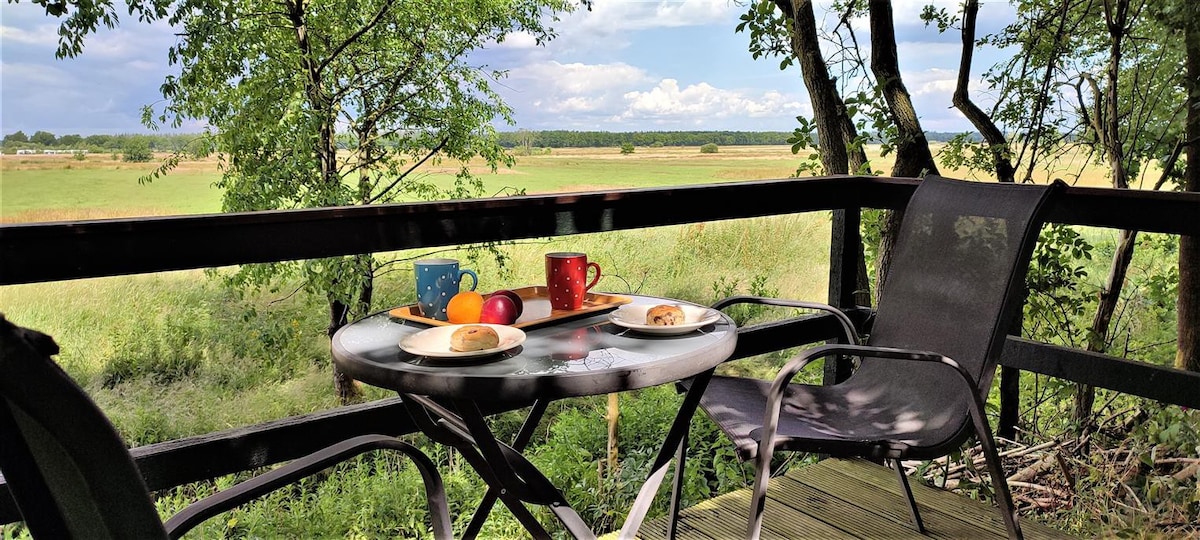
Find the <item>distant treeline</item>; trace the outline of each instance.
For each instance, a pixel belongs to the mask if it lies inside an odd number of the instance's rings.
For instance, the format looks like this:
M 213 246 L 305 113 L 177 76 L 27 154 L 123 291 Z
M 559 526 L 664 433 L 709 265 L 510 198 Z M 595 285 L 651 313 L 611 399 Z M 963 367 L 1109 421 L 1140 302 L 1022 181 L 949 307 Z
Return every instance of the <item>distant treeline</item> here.
M 19 150 L 32 150 L 39 153 L 44 150 L 86 150 L 90 152 L 105 152 L 120 153 L 131 147 L 146 148 L 154 152 L 174 152 L 186 149 L 200 138 L 200 134 L 120 134 L 114 135 L 104 134 L 84 136 L 73 134 L 58 136 L 46 131 L 38 131 L 31 135 L 26 135 L 22 130 L 3 136 L 3 152 L 7 154 L 15 153 Z
M 702 146 L 709 143 L 721 146 L 762 145 L 785 145 L 793 133 L 770 131 L 648 131 L 626 132 L 548 130 L 542 131 L 520 130 L 499 132 L 499 143 L 506 148 L 530 147 L 554 148 L 619 147 L 626 144 L 642 147 Z M 174 152 L 186 149 L 200 138 L 200 134 L 142 134 L 94 135 L 84 136 L 73 134 L 59 136 L 46 131 L 38 131 L 31 135 L 19 131 L 4 135 L 2 152 L 11 154 L 19 150 L 87 150 L 91 152 L 120 152 L 132 145 L 145 146 L 155 152 Z M 932 141 L 948 141 L 960 133 L 928 132 L 927 137 Z M 346 148 L 354 144 L 348 136 L 339 138 L 339 146 Z
M 573 131 L 559 130 L 534 131 L 503 132 L 499 133 L 501 145 L 508 148 L 525 146 L 550 148 L 617 147 L 628 142 L 640 147 L 663 146 L 699 146 L 710 143 L 726 146 L 739 145 L 784 145 L 792 134 L 788 132 L 697 131 L 657 131 L 635 132 Z
M 723 146 L 748 145 L 785 145 L 794 133 L 767 131 L 762 132 L 744 131 L 660 131 L 624 132 L 546 130 L 545 131 L 521 130 L 500 133 L 500 145 L 509 148 L 521 147 L 562 148 L 601 147 L 617 147 L 627 143 L 642 147 L 671 146 L 700 146 L 711 143 Z M 946 142 L 961 134 L 959 133 L 937 132 L 927 132 L 927 138 L 932 141 Z

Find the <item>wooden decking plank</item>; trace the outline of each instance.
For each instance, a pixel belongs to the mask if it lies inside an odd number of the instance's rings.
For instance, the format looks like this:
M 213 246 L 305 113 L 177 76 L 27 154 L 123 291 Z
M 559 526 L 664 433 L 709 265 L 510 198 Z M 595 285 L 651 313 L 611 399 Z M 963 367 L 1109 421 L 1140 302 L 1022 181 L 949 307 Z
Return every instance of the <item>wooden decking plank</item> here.
M 911 531 L 911 520 L 907 503 L 898 488 L 894 491 L 883 491 L 876 485 L 819 465 L 812 465 L 794 473 L 787 473 L 796 481 L 816 488 L 838 493 L 847 499 L 847 504 L 860 505 L 867 508 L 880 519 L 906 525 Z M 961 519 L 947 508 L 928 504 L 923 492 L 915 494 L 928 535 L 934 538 L 1002 538 L 1006 536 L 1002 522 L 997 529 L 976 521 Z M 893 476 L 890 481 L 895 485 L 896 481 Z M 913 485 L 915 493 L 919 487 Z
M 912 528 L 906 502 L 891 470 L 865 461 L 829 459 L 816 464 L 792 470 L 770 481 L 762 536 L 766 538 L 923 538 Z M 912 487 L 919 504 L 929 538 L 973 538 L 990 539 L 1005 538 L 1006 532 L 998 512 L 988 504 L 913 482 Z M 708 539 L 743 538 L 745 534 L 750 495 L 747 488 L 706 500 L 680 513 L 680 537 Z M 1071 538 L 1066 534 L 1036 522 L 1021 520 L 1022 529 L 1030 540 L 1048 538 Z M 657 540 L 665 538 L 666 517 L 661 517 L 645 525 L 639 533 L 640 538 Z
M 945 490 L 933 488 L 914 481 L 910 483 L 922 509 L 927 505 L 944 513 L 969 523 L 978 523 L 991 530 L 1004 531 L 1004 525 L 998 511 L 989 504 L 972 500 Z M 813 473 L 821 469 L 835 471 L 848 478 L 855 478 L 903 498 L 893 472 L 883 467 L 861 460 L 827 459 L 814 466 L 802 468 L 795 471 L 796 477 L 802 478 L 808 469 L 813 469 Z M 1020 522 L 1025 538 L 1035 539 L 1048 538 L 1052 539 L 1071 538 L 1068 534 L 1031 520 L 1023 519 Z
M 680 517 L 681 521 L 691 524 L 708 535 L 717 538 L 741 538 L 745 536 L 750 502 L 750 490 L 742 489 L 703 502 L 682 511 Z M 785 512 L 772 512 L 768 510 L 764 515 L 763 538 L 793 538 L 816 537 L 823 538 L 848 537 L 847 532 L 824 522 L 820 518 L 797 512 L 777 500 L 774 506 L 768 500 L 768 508 L 775 506 L 780 509 L 787 508 Z M 769 495 L 775 488 L 777 483 L 775 478 L 769 485 L 768 490 Z
M 637 533 L 637 538 L 648 540 L 667 540 L 667 535 L 666 518 L 661 518 L 643 523 Z M 683 538 L 701 540 L 725 540 L 728 536 L 715 537 L 697 528 L 688 520 L 680 519 L 678 526 L 678 537 Z M 610 535 L 606 535 L 601 538 L 608 538 L 615 540 L 619 535 L 615 532 Z
M 925 538 L 909 525 L 900 523 L 878 515 L 849 499 L 855 499 L 859 493 L 852 493 L 846 498 L 839 497 L 828 490 L 821 489 L 799 482 L 792 478 L 785 476 L 774 480 L 768 491 L 768 502 L 764 511 L 768 517 L 773 513 L 785 511 L 807 514 L 836 527 L 844 531 L 847 536 L 859 538 L 918 539 Z
M 823 521 L 818 517 L 793 511 L 786 512 L 765 512 L 763 518 L 763 537 L 796 538 L 815 537 L 820 538 L 847 537 L 846 531 Z M 724 520 L 736 522 L 737 538 L 744 537 L 748 521 L 751 496 L 750 490 L 744 489 L 721 496 L 726 498 L 726 503 L 732 503 L 732 509 L 723 515 Z M 778 479 L 772 479 L 768 485 L 768 496 L 778 488 Z M 767 508 L 772 506 L 768 500 Z

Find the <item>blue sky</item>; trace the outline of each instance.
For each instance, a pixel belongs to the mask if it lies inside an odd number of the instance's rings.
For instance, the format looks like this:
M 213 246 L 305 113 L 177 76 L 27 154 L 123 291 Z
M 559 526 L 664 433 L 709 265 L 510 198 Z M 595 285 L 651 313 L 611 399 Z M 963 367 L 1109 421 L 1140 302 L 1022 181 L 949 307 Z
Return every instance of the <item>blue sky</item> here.
M 666 1 L 596 0 L 592 11 L 578 10 L 554 25 L 560 37 L 538 48 L 528 36 L 517 35 L 477 52 L 471 60 L 511 74 L 500 86 L 501 95 L 515 109 L 517 125 L 498 128 L 628 131 L 642 130 L 721 130 L 792 131 L 796 116 L 812 113 L 797 66 L 781 72 L 777 59 L 753 60 L 747 50 L 749 36 L 733 32 L 744 7 L 728 0 L 678 0 Z M 55 60 L 56 22 L 31 3 L 0 5 L 0 132 L 47 130 L 57 135 L 146 132 L 139 120 L 142 106 L 160 101 L 158 86 L 170 72 L 165 52 L 175 38 L 170 27 L 125 21 L 121 27 L 91 35 L 80 58 Z M 941 35 L 919 22 L 918 13 L 929 0 L 895 0 L 894 4 L 902 71 L 927 131 L 970 131 L 970 125 L 950 105 L 959 52 L 958 33 Z M 981 33 L 995 30 L 1013 16 L 1005 3 L 985 2 L 980 15 Z M 977 52 L 974 79 L 997 59 L 996 51 Z M 855 21 L 861 43 L 867 43 L 866 21 Z M 934 4 L 955 10 L 958 0 L 933 0 Z M 185 125 L 180 131 L 198 132 L 203 124 Z M 818 18 L 829 2 L 818 0 Z M 977 99 L 986 103 L 986 91 L 980 90 Z

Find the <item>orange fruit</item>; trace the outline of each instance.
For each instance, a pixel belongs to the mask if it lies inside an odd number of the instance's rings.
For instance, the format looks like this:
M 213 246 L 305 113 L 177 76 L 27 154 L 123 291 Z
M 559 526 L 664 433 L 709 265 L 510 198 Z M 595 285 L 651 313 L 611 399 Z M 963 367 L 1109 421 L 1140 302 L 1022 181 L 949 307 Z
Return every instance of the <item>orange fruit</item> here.
M 447 305 L 447 318 L 449 322 L 457 324 L 478 323 L 480 320 L 483 302 L 484 301 L 482 295 L 474 291 L 461 291 L 451 298 Z

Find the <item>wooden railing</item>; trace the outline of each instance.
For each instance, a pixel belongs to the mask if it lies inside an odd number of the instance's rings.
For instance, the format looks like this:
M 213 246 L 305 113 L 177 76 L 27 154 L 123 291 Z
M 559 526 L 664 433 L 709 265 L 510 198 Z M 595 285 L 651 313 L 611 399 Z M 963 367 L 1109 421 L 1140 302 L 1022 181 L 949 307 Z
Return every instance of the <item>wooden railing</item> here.
M 5 285 L 356 254 L 607 231 L 827 210 L 834 210 L 830 268 L 829 302 L 854 311 L 861 322 L 866 312 L 853 305 L 853 251 L 844 248 L 857 239 L 859 208 L 903 208 L 918 180 L 855 176 L 763 181 L 440 202 L 193 216 L 142 218 L 0 226 L 0 285 Z M 292 459 L 341 439 L 365 432 L 399 434 L 413 431 L 395 398 L 137 448 L 132 451 L 150 489 L 157 490 Z M 1030 371 L 1188 407 L 1200 408 L 1200 374 L 1012 338 L 1001 360 L 1007 381 L 1016 370 Z M 1070 187 L 1050 211 L 1051 222 L 1200 236 L 1200 195 Z M 735 358 L 743 358 L 782 346 L 831 339 L 838 335 L 838 325 L 824 316 L 756 326 L 741 331 Z M 20 519 L 5 486 L 0 482 L 0 524 Z M 1009 391 L 1002 400 L 1002 421 L 1012 421 L 1017 401 Z M 826 379 L 840 376 L 832 362 Z M 495 413 L 523 405 L 496 405 Z

